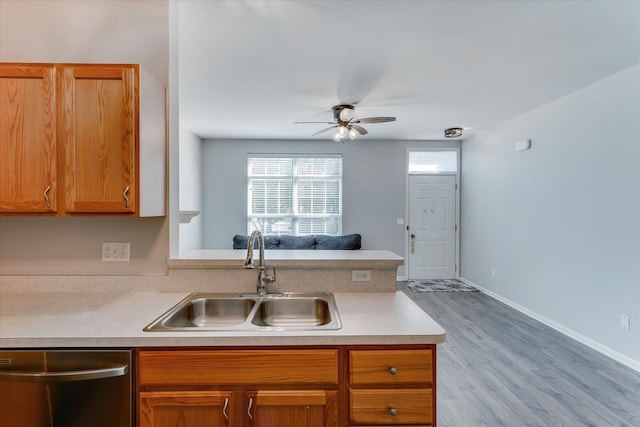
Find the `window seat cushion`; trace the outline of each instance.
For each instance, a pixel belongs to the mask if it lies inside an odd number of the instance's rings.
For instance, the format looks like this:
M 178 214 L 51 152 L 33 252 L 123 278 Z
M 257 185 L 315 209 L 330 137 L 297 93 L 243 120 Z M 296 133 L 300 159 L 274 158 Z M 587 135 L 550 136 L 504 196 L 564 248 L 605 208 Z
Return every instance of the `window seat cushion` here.
M 309 236 L 293 236 L 289 235 L 273 236 L 264 236 L 265 245 L 265 249 L 277 249 L 288 250 L 295 249 L 310 250 L 314 249 L 321 250 L 356 250 L 361 249 L 361 234 L 348 234 L 350 235 L 334 236 L 321 235 Z M 248 242 L 248 236 L 236 234 L 233 238 L 233 249 L 246 249 Z M 254 244 L 254 248 L 258 248 L 257 238 Z

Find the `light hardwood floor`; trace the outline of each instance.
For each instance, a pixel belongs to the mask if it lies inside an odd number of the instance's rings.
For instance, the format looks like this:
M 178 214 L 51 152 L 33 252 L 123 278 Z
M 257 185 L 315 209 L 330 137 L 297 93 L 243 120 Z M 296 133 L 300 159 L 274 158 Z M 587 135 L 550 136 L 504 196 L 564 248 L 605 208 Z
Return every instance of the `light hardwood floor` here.
M 437 391 L 438 395 L 437 418 L 439 427 L 503 426 L 512 427 L 528 426 L 567 427 L 589 426 L 600 427 L 618 426 L 640 427 L 640 373 L 633 370 L 609 358 L 480 292 L 434 292 L 416 293 L 399 284 L 399 290 L 403 291 L 447 330 L 447 341 L 438 347 Z

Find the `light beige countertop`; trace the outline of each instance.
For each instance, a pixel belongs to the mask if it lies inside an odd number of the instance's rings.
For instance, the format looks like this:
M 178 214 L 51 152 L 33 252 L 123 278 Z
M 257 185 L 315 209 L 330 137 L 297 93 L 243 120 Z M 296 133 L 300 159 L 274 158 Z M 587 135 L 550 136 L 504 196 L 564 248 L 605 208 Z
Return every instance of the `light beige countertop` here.
M 69 347 L 134 347 L 157 346 L 238 346 L 379 344 L 386 345 L 411 344 L 435 344 L 445 342 L 445 331 L 402 292 L 334 293 L 342 325 L 342 329 L 327 331 L 300 331 L 144 332 L 143 328 L 184 298 L 188 293 L 170 292 L 4 292 L 0 296 L 0 348 Z

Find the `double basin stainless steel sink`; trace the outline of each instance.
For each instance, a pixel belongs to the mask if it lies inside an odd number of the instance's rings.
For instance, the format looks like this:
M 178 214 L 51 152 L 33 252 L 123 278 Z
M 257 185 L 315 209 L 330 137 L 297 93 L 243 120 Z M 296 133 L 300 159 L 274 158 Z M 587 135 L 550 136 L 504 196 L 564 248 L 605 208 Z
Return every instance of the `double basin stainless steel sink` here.
M 342 328 L 336 304 L 332 294 L 328 293 L 289 293 L 260 295 L 254 294 L 198 293 L 193 293 L 180 302 L 146 327 L 144 331 L 155 332 L 189 331 L 193 332 L 202 331 L 308 330 L 333 330 Z

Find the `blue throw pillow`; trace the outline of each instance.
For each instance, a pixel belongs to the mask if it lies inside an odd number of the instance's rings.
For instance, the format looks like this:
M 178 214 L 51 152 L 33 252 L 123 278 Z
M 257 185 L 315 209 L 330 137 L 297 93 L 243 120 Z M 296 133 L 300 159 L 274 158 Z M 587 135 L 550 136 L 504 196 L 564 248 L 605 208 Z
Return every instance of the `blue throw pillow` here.
M 337 236 L 332 236 L 320 235 L 316 236 L 316 250 L 356 250 L 361 249 L 361 235 L 357 234 L 349 234 L 351 235 Z
M 281 235 L 280 238 L 280 242 L 279 249 L 305 249 L 303 250 L 311 249 L 315 249 L 316 243 L 315 237 L 311 236 L 299 236 Z

